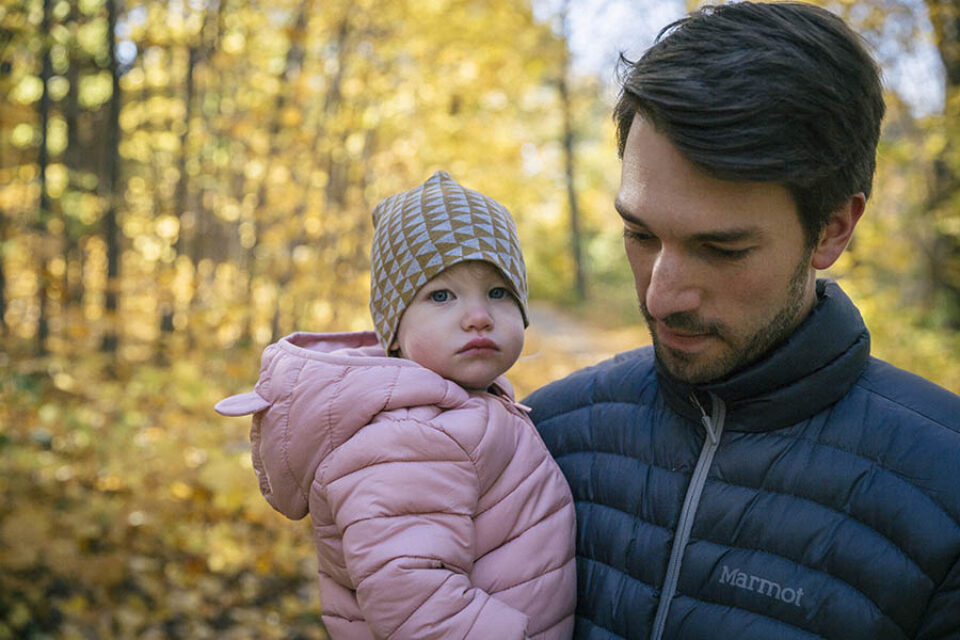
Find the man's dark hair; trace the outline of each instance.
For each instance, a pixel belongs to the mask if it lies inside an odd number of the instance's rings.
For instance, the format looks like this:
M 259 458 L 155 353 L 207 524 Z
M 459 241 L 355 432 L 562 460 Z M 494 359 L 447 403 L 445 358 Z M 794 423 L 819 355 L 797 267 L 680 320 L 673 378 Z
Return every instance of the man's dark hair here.
M 879 70 L 860 37 L 834 14 L 812 5 L 791 2 L 769 3 L 741 2 L 703 8 L 667 26 L 639 60 L 632 62 L 621 56 L 621 93 L 614 111 L 621 158 L 633 118 L 638 112 L 693 162 L 712 175 L 723 180 L 776 182 L 788 189 L 795 200 L 808 244 L 814 245 L 830 214 L 856 193 L 870 194 L 884 105 Z

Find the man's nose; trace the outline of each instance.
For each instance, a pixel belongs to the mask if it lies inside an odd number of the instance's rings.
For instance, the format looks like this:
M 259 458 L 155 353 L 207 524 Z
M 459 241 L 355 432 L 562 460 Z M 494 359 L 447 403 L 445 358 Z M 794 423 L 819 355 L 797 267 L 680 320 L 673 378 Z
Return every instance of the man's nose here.
M 693 311 L 699 308 L 701 301 L 701 290 L 695 282 L 689 265 L 685 265 L 682 256 L 669 252 L 662 251 L 654 261 L 645 295 L 646 308 L 653 318 L 663 319 L 674 313 Z

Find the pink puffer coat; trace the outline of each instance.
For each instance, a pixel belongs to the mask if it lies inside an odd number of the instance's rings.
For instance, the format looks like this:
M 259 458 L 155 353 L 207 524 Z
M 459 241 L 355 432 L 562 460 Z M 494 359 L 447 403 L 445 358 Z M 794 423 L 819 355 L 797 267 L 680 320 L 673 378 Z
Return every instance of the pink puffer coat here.
M 503 393 L 470 392 L 411 361 L 385 357 L 373 332 L 333 334 L 294 333 L 265 350 L 256 391 L 225 399 L 216 408 L 225 415 L 255 414 L 251 434 L 254 464 L 262 493 L 274 508 L 294 520 L 311 513 L 318 560 L 323 621 L 333 639 L 404 638 L 567 639 L 572 636 L 576 586 L 574 553 L 575 517 L 570 490 L 528 417 L 513 403 L 511 386 L 502 377 L 494 384 Z

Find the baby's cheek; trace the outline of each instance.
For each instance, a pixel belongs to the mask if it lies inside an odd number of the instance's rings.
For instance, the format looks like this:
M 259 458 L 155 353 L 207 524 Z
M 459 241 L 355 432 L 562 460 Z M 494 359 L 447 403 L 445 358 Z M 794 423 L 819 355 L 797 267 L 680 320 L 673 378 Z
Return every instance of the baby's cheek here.
M 433 369 L 432 365 L 442 363 L 443 357 L 438 340 L 430 336 L 422 336 L 411 342 L 413 357 L 420 364 Z
M 414 352 L 425 353 L 423 352 L 429 353 L 433 351 L 433 347 L 435 347 L 435 341 L 428 336 L 424 335 L 418 335 L 411 341 Z

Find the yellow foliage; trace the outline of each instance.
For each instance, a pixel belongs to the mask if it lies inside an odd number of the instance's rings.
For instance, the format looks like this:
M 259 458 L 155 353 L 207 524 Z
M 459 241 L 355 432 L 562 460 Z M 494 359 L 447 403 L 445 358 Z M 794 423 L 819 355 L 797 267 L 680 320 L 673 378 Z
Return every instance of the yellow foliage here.
M 33 76 L 24 76 L 10 94 L 10 98 L 23 104 L 30 104 L 39 100 L 43 91 L 43 84 L 39 77 Z
M 87 109 L 93 109 L 98 107 L 108 101 L 112 94 L 112 79 L 109 72 L 103 71 L 94 75 L 84 76 L 80 79 L 78 92 L 80 105 Z
M 509 374 L 521 397 L 544 383 L 646 341 L 612 203 L 620 173 L 605 90 L 599 78 L 571 75 L 571 111 L 575 122 L 578 202 L 592 297 L 573 320 L 566 314 L 573 278 L 557 80 L 566 45 L 549 25 L 536 23 L 528 1 L 322 2 L 226 3 L 211 12 L 200 3 L 146 2 L 130 9 L 117 35 L 135 44 L 137 55 L 121 68 L 118 185 L 106 171 L 113 79 L 108 71 L 106 7 L 102 1 L 55 2 L 46 187 L 51 204 L 42 221 L 35 212 L 39 194 L 40 3 L 2 9 L 0 25 L 10 29 L 12 70 L 0 82 L 9 100 L 0 106 L 0 137 L 11 149 L 0 163 L 5 324 L 0 369 L 0 637 L 148 637 L 322 637 L 308 529 L 277 517 L 256 490 L 243 423 L 214 417 L 210 408 L 221 396 L 249 388 L 256 376 L 259 347 L 293 330 L 343 331 L 368 328 L 370 210 L 380 199 L 413 186 L 439 168 L 506 204 L 517 221 L 535 300 L 558 300 L 559 307 L 539 304 L 523 356 Z M 874 193 L 851 250 L 832 272 L 857 301 L 873 334 L 874 353 L 958 392 L 960 377 L 958 334 L 937 328 L 945 312 L 925 291 L 924 252 L 935 233 L 956 238 L 960 221 L 955 200 L 925 211 L 932 160 L 957 154 L 956 125 L 946 116 L 917 122 L 892 101 Z M 31 357 L 45 313 L 48 356 Z M 105 234 L 106 213 L 114 210 L 121 233 L 114 245 Z M 119 351 L 104 356 L 98 349 L 111 330 L 119 335 Z M 77 89 L 78 113 L 70 114 L 71 89 Z M 118 261 L 119 278 L 107 278 L 110 262 Z M 117 310 L 106 308 L 110 293 L 120 295 Z

